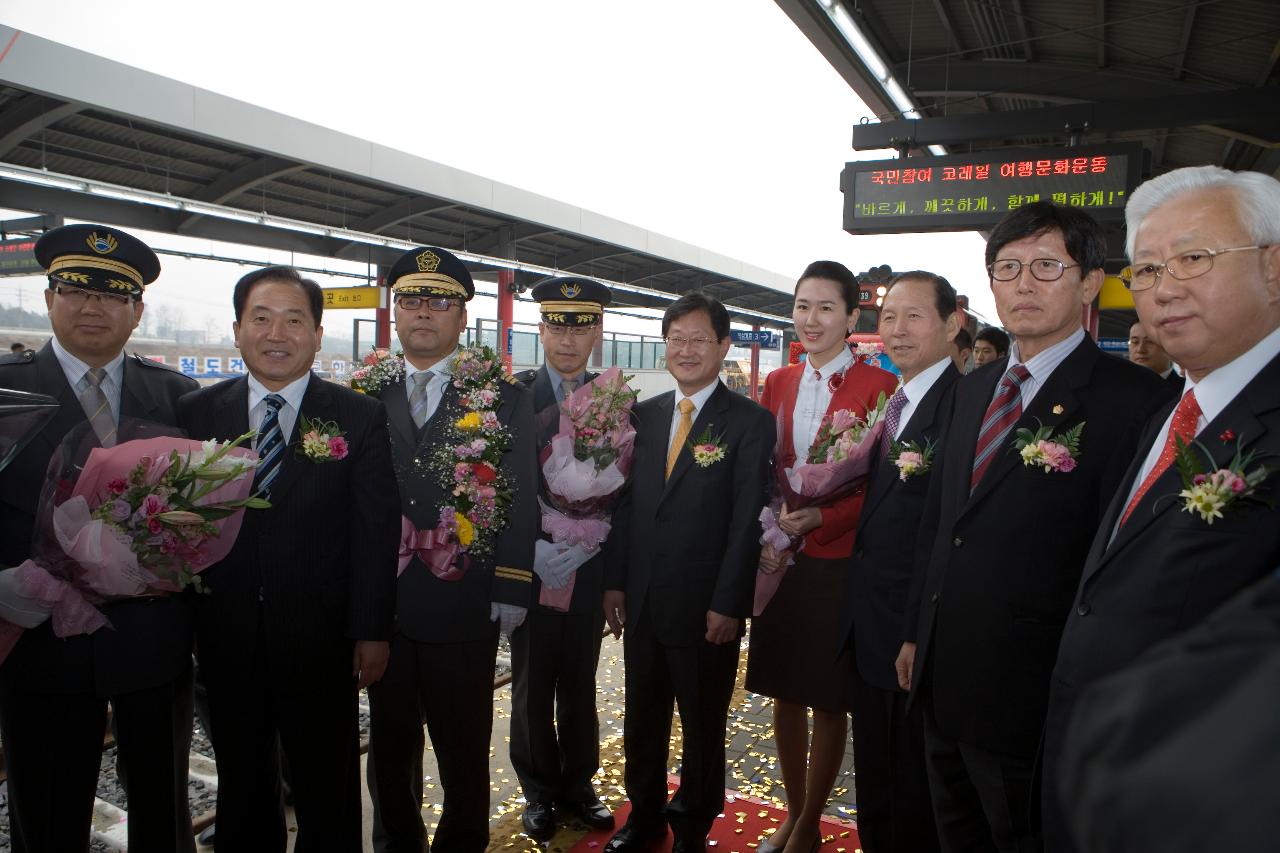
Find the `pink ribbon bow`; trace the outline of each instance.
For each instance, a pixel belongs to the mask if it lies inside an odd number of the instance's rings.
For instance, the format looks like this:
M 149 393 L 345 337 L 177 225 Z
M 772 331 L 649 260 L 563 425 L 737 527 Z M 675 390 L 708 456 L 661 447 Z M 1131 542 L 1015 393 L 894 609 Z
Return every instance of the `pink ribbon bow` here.
M 469 567 L 469 558 L 463 553 L 461 562 L 456 559 L 462 551 L 458 543 L 450 541 L 450 532 L 442 526 L 427 530 L 420 530 L 406 517 L 402 516 L 402 528 L 397 576 L 403 573 L 415 556 L 422 561 L 437 578 L 452 582 L 460 580 L 464 577 Z

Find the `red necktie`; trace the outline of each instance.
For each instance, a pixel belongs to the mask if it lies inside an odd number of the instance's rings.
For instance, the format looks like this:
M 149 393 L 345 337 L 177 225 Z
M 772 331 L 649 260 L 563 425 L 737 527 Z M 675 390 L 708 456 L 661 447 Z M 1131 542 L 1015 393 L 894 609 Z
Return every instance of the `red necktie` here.
M 971 481 L 971 492 L 975 489 L 1022 413 L 1021 398 L 1021 386 L 1031 375 L 1024 365 L 1018 364 L 1010 368 L 1002 378 L 996 395 L 985 414 L 976 445 Z
M 1183 396 L 1174 412 L 1162 451 L 1154 467 L 1141 484 L 1129 502 L 1120 521 L 1122 527 L 1138 504 L 1155 482 L 1171 465 L 1177 453 L 1177 438 L 1181 438 L 1184 445 L 1190 443 L 1196 433 L 1196 425 L 1202 413 L 1193 389 Z

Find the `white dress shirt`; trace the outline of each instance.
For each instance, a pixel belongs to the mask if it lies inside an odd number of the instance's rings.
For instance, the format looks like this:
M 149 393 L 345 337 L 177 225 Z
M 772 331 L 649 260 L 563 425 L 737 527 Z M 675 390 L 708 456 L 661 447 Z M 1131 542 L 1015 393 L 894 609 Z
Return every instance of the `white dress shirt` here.
M 673 412 L 668 441 L 668 449 L 675 436 L 681 416 L 679 408 L 681 400 L 685 399 L 693 401 L 694 408 L 690 414 L 691 422 L 695 421 L 709 398 L 719 385 L 719 377 L 689 397 L 685 397 L 678 389 L 674 392 Z M 691 433 L 688 440 L 692 441 L 698 437 Z
M 86 376 L 91 367 L 67 351 L 55 336 L 51 338 L 54 353 L 73 392 L 78 397 L 90 386 Z M 100 386 L 102 391 L 108 402 L 116 424 L 120 421 L 120 404 L 123 381 L 123 370 L 124 354 L 122 350 L 112 361 L 105 365 L 106 375 Z
M 1227 406 L 1260 371 L 1280 353 L 1280 329 L 1276 329 L 1252 348 L 1226 365 L 1213 371 L 1196 383 L 1189 374 L 1184 377 L 1183 395 L 1194 389 L 1201 414 L 1196 425 L 1196 435 L 1224 410 Z M 1173 415 L 1172 411 L 1154 438 L 1143 465 L 1132 485 L 1127 500 L 1131 500 L 1138 487 L 1155 466 L 1165 444 Z
M 1051 346 L 1025 362 L 1021 360 L 1016 341 L 1011 347 L 1006 372 L 1016 364 L 1022 364 L 1031 375 L 1020 387 L 1022 408 L 1024 412 L 1030 405 L 1033 399 L 1052 373 L 1084 339 L 1085 335 L 1083 328 L 1079 328 L 1065 339 Z M 999 393 L 1000 385 L 998 381 L 992 399 Z
M 405 391 L 410 402 L 416 385 L 414 374 L 425 371 L 432 371 L 432 376 L 427 386 L 427 397 L 426 422 L 432 418 L 443 397 L 445 389 L 452 380 L 450 366 L 451 360 L 459 353 L 456 346 L 455 349 L 432 364 L 419 368 L 415 366 L 406 359 L 405 364 Z
M 797 460 L 802 461 L 806 459 L 834 395 L 828 384 L 830 377 L 848 368 L 855 361 L 852 351 L 845 345 L 834 358 L 816 370 L 808 360 L 804 362 L 802 375 L 798 387 L 795 407 L 792 413 L 792 429 L 793 447 Z
M 306 391 L 311 375 L 309 371 L 301 377 L 278 391 L 273 392 L 268 389 L 250 373 L 248 377 L 248 390 L 249 422 L 251 429 L 261 432 L 260 427 L 269 407 L 264 401 L 265 397 L 273 393 L 283 398 L 285 403 L 279 410 L 278 418 L 285 442 L 289 441 L 300 412 L 301 403 Z M 253 441 L 255 449 L 262 436 L 258 434 Z
M 930 390 L 952 361 L 949 355 L 924 370 L 907 383 L 901 386 L 907 400 L 900 414 L 897 432 L 891 438 L 898 439 L 909 422 L 919 402 Z

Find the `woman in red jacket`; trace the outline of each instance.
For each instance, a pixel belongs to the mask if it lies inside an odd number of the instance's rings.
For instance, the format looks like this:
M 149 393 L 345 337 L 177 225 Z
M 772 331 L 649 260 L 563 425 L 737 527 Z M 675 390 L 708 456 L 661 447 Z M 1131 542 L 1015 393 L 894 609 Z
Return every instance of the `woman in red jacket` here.
M 804 545 L 762 614 L 752 620 L 746 689 L 774 698 L 774 727 L 788 807 L 787 819 L 759 845 L 758 853 L 808 853 L 820 841 L 819 821 L 844 756 L 850 655 L 836 656 L 842 571 L 847 570 L 863 496 L 861 487 L 856 493 L 827 505 L 784 511 L 779 523 L 792 538 L 804 537 Z M 883 392 L 887 398 L 896 388 L 896 378 L 889 372 L 856 361 L 846 341 L 858 316 L 858 290 L 855 276 L 843 265 L 829 260 L 811 263 L 797 283 L 793 311 L 794 329 L 806 351 L 806 361 L 770 372 L 761 403 L 774 412 L 779 429 L 774 461 L 779 471 L 804 461 L 824 419 L 843 408 L 863 417 Z M 766 545 L 760 562 L 766 571 L 778 569 L 782 556 Z M 814 725 L 810 741 L 807 709 L 813 709 Z

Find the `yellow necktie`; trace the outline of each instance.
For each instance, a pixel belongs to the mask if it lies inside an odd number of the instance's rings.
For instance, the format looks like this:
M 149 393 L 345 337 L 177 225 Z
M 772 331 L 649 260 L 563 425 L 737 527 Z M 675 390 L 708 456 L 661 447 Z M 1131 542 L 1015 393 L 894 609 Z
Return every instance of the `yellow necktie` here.
M 684 397 L 679 404 L 680 419 L 670 446 L 667 460 L 665 477 L 669 478 L 674 467 L 677 459 L 689 436 L 693 423 L 691 415 L 694 409 L 694 403 L 689 399 Z

